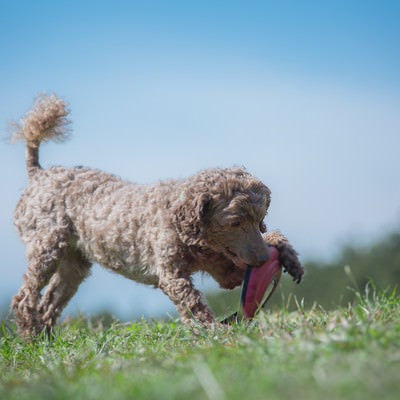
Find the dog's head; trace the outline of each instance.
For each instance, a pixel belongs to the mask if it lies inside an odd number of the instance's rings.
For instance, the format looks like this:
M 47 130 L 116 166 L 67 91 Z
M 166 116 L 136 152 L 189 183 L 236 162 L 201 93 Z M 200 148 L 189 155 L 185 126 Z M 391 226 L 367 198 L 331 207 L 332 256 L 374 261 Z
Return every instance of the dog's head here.
M 182 241 L 189 245 L 207 247 L 218 253 L 222 253 L 239 267 L 244 268 L 248 265 L 259 266 L 268 260 L 268 247 L 261 235 L 266 231 L 264 220 L 270 201 L 270 190 L 261 182 L 242 169 L 236 168 L 234 169 L 216 169 L 204 171 L 189 180 L 175 210 L 176 225 Z

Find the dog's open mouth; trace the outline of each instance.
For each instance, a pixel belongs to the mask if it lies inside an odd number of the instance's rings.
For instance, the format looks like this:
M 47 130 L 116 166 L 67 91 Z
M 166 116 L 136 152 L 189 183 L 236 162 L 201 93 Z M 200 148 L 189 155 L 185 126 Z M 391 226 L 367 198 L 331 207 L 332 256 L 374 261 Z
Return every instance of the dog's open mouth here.
M 226 248 L 225 251 L 229 258 L 233 261 L 236 266 L 242 269 L 246 269 L 247 267 L 247 263 L 246 263 L 235 253 L 228 248 Z

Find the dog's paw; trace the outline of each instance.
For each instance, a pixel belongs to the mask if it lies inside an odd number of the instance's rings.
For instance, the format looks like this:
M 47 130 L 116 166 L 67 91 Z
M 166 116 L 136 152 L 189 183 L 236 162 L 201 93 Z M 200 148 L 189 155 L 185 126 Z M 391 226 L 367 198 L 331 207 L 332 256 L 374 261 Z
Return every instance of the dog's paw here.
M 299 284 L 301 281 L 304 274 L 304 269 L 299 260 L 296 252 L 290 245 L 286 245 L 281 251 L 280 256 L 280 262 L 283 267 L 283 271 L 289 273 L 293 277 L 293 281 Z
M 284 272 L 286 272 L 290 274 L 293 278 L 293 282 L 294 281 L 298 284 L 300 283 L 304 274 L 304 268 L 299 264 L 295 265 L 288 265 L 290 266 L 284 265 Z
M 270 231 L 265 236 L 265 240 L 268 244 L 277 248 L 279 252 L 279 259 L 280 263 L 283 267 L 283 271 L 289 273 L 293 278 L 296 283 L 300 283 L 302 279 L 304 273 L 304 269 L 301 264 L 299 260 L 298 255 L 285 236 L 278 231 Z

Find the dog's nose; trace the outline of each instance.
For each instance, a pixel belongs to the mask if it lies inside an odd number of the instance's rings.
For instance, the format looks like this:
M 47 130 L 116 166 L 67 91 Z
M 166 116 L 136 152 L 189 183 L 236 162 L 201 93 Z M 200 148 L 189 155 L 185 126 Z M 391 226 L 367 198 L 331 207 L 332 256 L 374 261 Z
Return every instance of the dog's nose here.
M 266 252 L 258 256 L 257 257 L 257 265 L 260 266 L 262 265 L 269 260 L 269 253 L 267 250 Z
M 258 267 L 262 265 L 269 260 L 269 252 L 268 245 L 263 243 L 260 244 L 262 245 L 255 247 L 257 246 L 250 246 L 246 248 L 247 252 L 242 255 L 242 259 L 247 260 L 247 264 L 253 267 Z
M 251 266 L 255 267 L 259 267 L 261 266 L 269 260 L 269 252 L 267 248 L 265 251 L 254 254 L 252 258 L 252 262 Z

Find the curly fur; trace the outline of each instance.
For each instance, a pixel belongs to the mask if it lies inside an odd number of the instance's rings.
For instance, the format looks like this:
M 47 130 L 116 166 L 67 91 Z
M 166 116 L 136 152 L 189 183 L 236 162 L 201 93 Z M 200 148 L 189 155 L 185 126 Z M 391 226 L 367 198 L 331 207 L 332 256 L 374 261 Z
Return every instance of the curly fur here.
M 78 167 L 74 168 L 53 167 L 45 170 L 40 167 L 38 151 L 41 141 L 64 139 L 67 125 L 67 105 L 55 95 L 39 97 L 33 109 L 17 126 L 16 137 L 26 141 L 29 183 L 16 207 L 14 218 L 19 235 L 25 243 L 28 265 L 20 291 L 13 299 L 12 304 L 20 334 L 27 338 L 37 335 L 42 331 L 51 329 L 65 306 L 89 273 L 91 265 L 95 262 L 130 279 L 159 288 L 174 302 L 183 321 L 189 325 L 198 324 L 208 327 L 215 322 L 212 311 L 203 302 L 201 293 L 193 286 L 191 276 L 198 271 L 208 272 L 223 288 L 232 288 L 241 284 L 246 265 L 259 266 L 268 259 L 267 241 L 279 247 L 287 271 L 300 281 L 303 271 L 296 254 L 284 236 L 276 232 L 261 236 L 265 229 L 263 221 L 270 202 L 270 191 L 264 184 L 241 168 L 205 170 L 185 180 L 172 180 L 148 186 L 134 184 L 95 169 Z

